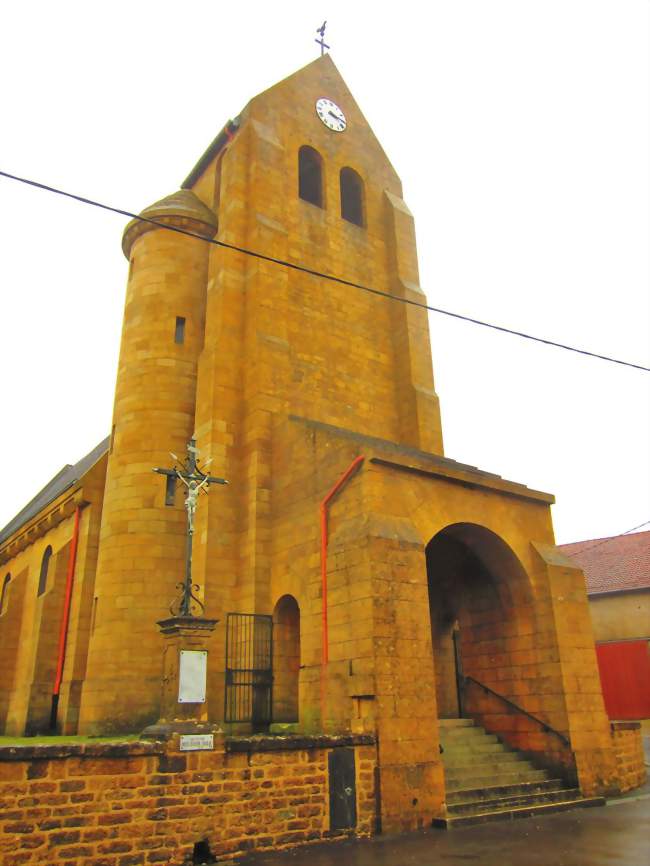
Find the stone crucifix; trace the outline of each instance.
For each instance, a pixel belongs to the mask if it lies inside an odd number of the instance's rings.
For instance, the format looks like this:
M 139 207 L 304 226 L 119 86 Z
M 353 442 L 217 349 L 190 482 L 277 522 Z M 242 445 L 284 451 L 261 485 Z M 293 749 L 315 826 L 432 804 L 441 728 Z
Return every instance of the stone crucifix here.
M 191 617 L 196 616 L 192 608 L 198 605 L 203 611 L 203 604 L 194 594 L 199 588 L 192 580 L 192 545 L 194 529 L 194 521 L 198 498 L 201 492 L 207 494 L 210 484 L 227 484 L 227 480 L 209 475 L 198 465 L 198 450 L 193 436 L 187 446 L 188 457 L 183 461 L 170 451 L 172 457 L 176 462 L 181 464 L 181 469 L 175 464 L 172 469 L 154 468 L 153 471 L 169 478 L 179 479 L 186 487 L 185 507 L 187 515 L 186 565 L 184 581 L 176 586 L 181 590 L 181 598 L 177 604 L 172 605 L 171 611 L 174 616 L 185 617 Z

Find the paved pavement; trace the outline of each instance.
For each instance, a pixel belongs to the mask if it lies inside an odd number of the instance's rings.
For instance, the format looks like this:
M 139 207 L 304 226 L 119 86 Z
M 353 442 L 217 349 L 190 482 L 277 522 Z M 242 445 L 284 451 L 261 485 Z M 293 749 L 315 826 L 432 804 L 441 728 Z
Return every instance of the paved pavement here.
M 241 866 L 367 866 L 650 866 L 650 784 L 624 797 L 610 801 L 605 806 L 449 830 L 431 830 L 397 836 L 379 836 L 369 840 L 334 842 L 304 847 L 283 852 L 251 855 L 238 861 Z

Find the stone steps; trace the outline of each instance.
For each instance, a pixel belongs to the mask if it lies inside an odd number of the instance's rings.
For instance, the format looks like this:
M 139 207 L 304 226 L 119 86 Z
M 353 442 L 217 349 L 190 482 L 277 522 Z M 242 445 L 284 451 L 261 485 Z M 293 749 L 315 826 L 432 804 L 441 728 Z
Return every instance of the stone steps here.
M 484 775 L 468 774 L 464 777 L 453 777 L 445 770 L 447 791 L 462 791 L 470 789 L 497 786 L 503 787 L 528 783 L 540 782 L 548 780 L 548 774 L 542 770 L 527 770 L 509 773 L 501 772 Z
M 513 751 L 498 753 L 483 753 L 477 752 L 470 754 L 463 751 L 453 752 L 446 749 L 443 753 L 443 760 L 449 764 L 450 770 L 460 773 L 476 772 L 477 768 L 486 769 L 490 772 L 506 768 L 506 772 L 512 769 L 520 769 L 511 765 L 524 765 L 532 769 L 532 764 L 521 754 Z
M 462 727 L 477 727 L 473 719 L 465 718 L 443 718 L 438 720 L 439 728 L 442 730 L 448 728 L 455 730 L 457 730 Z
M 436 819 L 432 820 L 432 826 L 448 829 L 464 826 L 495 821 L 511 820 L 573 809 L 605 805 L 604 797 L 585 798 L 581 797 L 564 802 L 555 802 L 511 808 L 501 808 L 483 812 L 477 811 L 471 814 L 456 816 L 452 815 L 442 819 Z
M 500 809 L 508 809 L 555 802 L 564 802 L 579 799 L 581 795 L 579 789 L 566 789 L 561 780 L 558 786 L 553 789 L 541 792 L 516 794 L 509 792 L 505 795 L 500 795 L 492 799 L 483 795 L 476 801 L 447 804 L 448 815 L 457 816 L 477 813 L 479 803 L 481 812 L 490 812 Z
M 490 734 L 477 727 L 464 726 L 457 730 L 451 729 L 447 727 L 440 730 L 440 735 L 447 743 L 452 744 L 456 742 L 460 743 L 469 742 L 472 740 L 483 741 L 498 742 L 498 738 L 494 734 Z
M 464 789 L 456 791 L 447 791 L 447 804 L 449 805 L 486 800 L 498 799 L 503 797 L 521 795 L 534 795 L 556 790 L 562 787 L 563 783 L 561 779 L 548 779 L 538 781 L 524 782 L 516 784 L 498 785 L 486 785 L 482 787 L 471 789 Z
M 503 754 L 513 751 L 503 744 L 498 742 L 484 742 L 480 739 L 476 739 L 469 743 L 448 743 L 445 747 L 445 753 L 449 755 L 462 755 L 468 753 L 472 755 L 478 754 L 482 755 L 495 754 Z
M 602 805 L 604 798 L 583 798 L 579 789 L 568 787 L 562 780 L 552 778 L 548 772 L 536 768 L 521 754 L 499 742 L 496 736 L 488 734 L 470 719 L 455 719 L 440 721 L 440 733 L 447 791 L 447 817 L 433 822 L 435 826 L 449 828 L 490 821 L 511 819 L 579 807 Z

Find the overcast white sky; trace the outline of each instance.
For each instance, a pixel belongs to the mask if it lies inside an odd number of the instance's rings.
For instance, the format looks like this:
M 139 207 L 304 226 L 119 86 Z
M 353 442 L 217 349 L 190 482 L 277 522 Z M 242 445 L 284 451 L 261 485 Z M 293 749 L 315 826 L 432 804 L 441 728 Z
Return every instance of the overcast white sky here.
M 123 0 L 102 3 L 25 1 L 4 6 L 0 43 L 0 73 L 3 95 L 0 123 L 0 168 L 135 212 L 176 189 L 220 128 L 253 96 L 317 57 L 314 29 L 327 17 L 331 55 L 402 179 L 406 201 L 415 215 L 423 286 L 431 304 L 649 366 L 648 4 L 643 0 L 517 0 L 362 2 L 246 2 Z M 650 519 L 649 374 L 531 343 L 431 314 L 432 349 L 447 455 L 557 495 L 554 520 L 559 543 L 616 534 Z M 66 463 L 74 463 L 109 432 L 126 273 L 120 242 L 125 219 L 0 178 L 0 262 L 1 320 L 0 527 Z M 345 262 L 332 262 L 332 270 L 345 276 Z

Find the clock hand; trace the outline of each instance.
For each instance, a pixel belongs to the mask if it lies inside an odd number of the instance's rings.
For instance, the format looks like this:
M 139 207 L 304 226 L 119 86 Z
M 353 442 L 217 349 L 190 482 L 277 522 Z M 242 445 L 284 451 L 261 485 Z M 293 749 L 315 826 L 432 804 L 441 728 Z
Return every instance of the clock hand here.
M 330 110 L 329 112 L 328 110 L 328 114 L 338 121 L 341 121 L 341 117 Z

